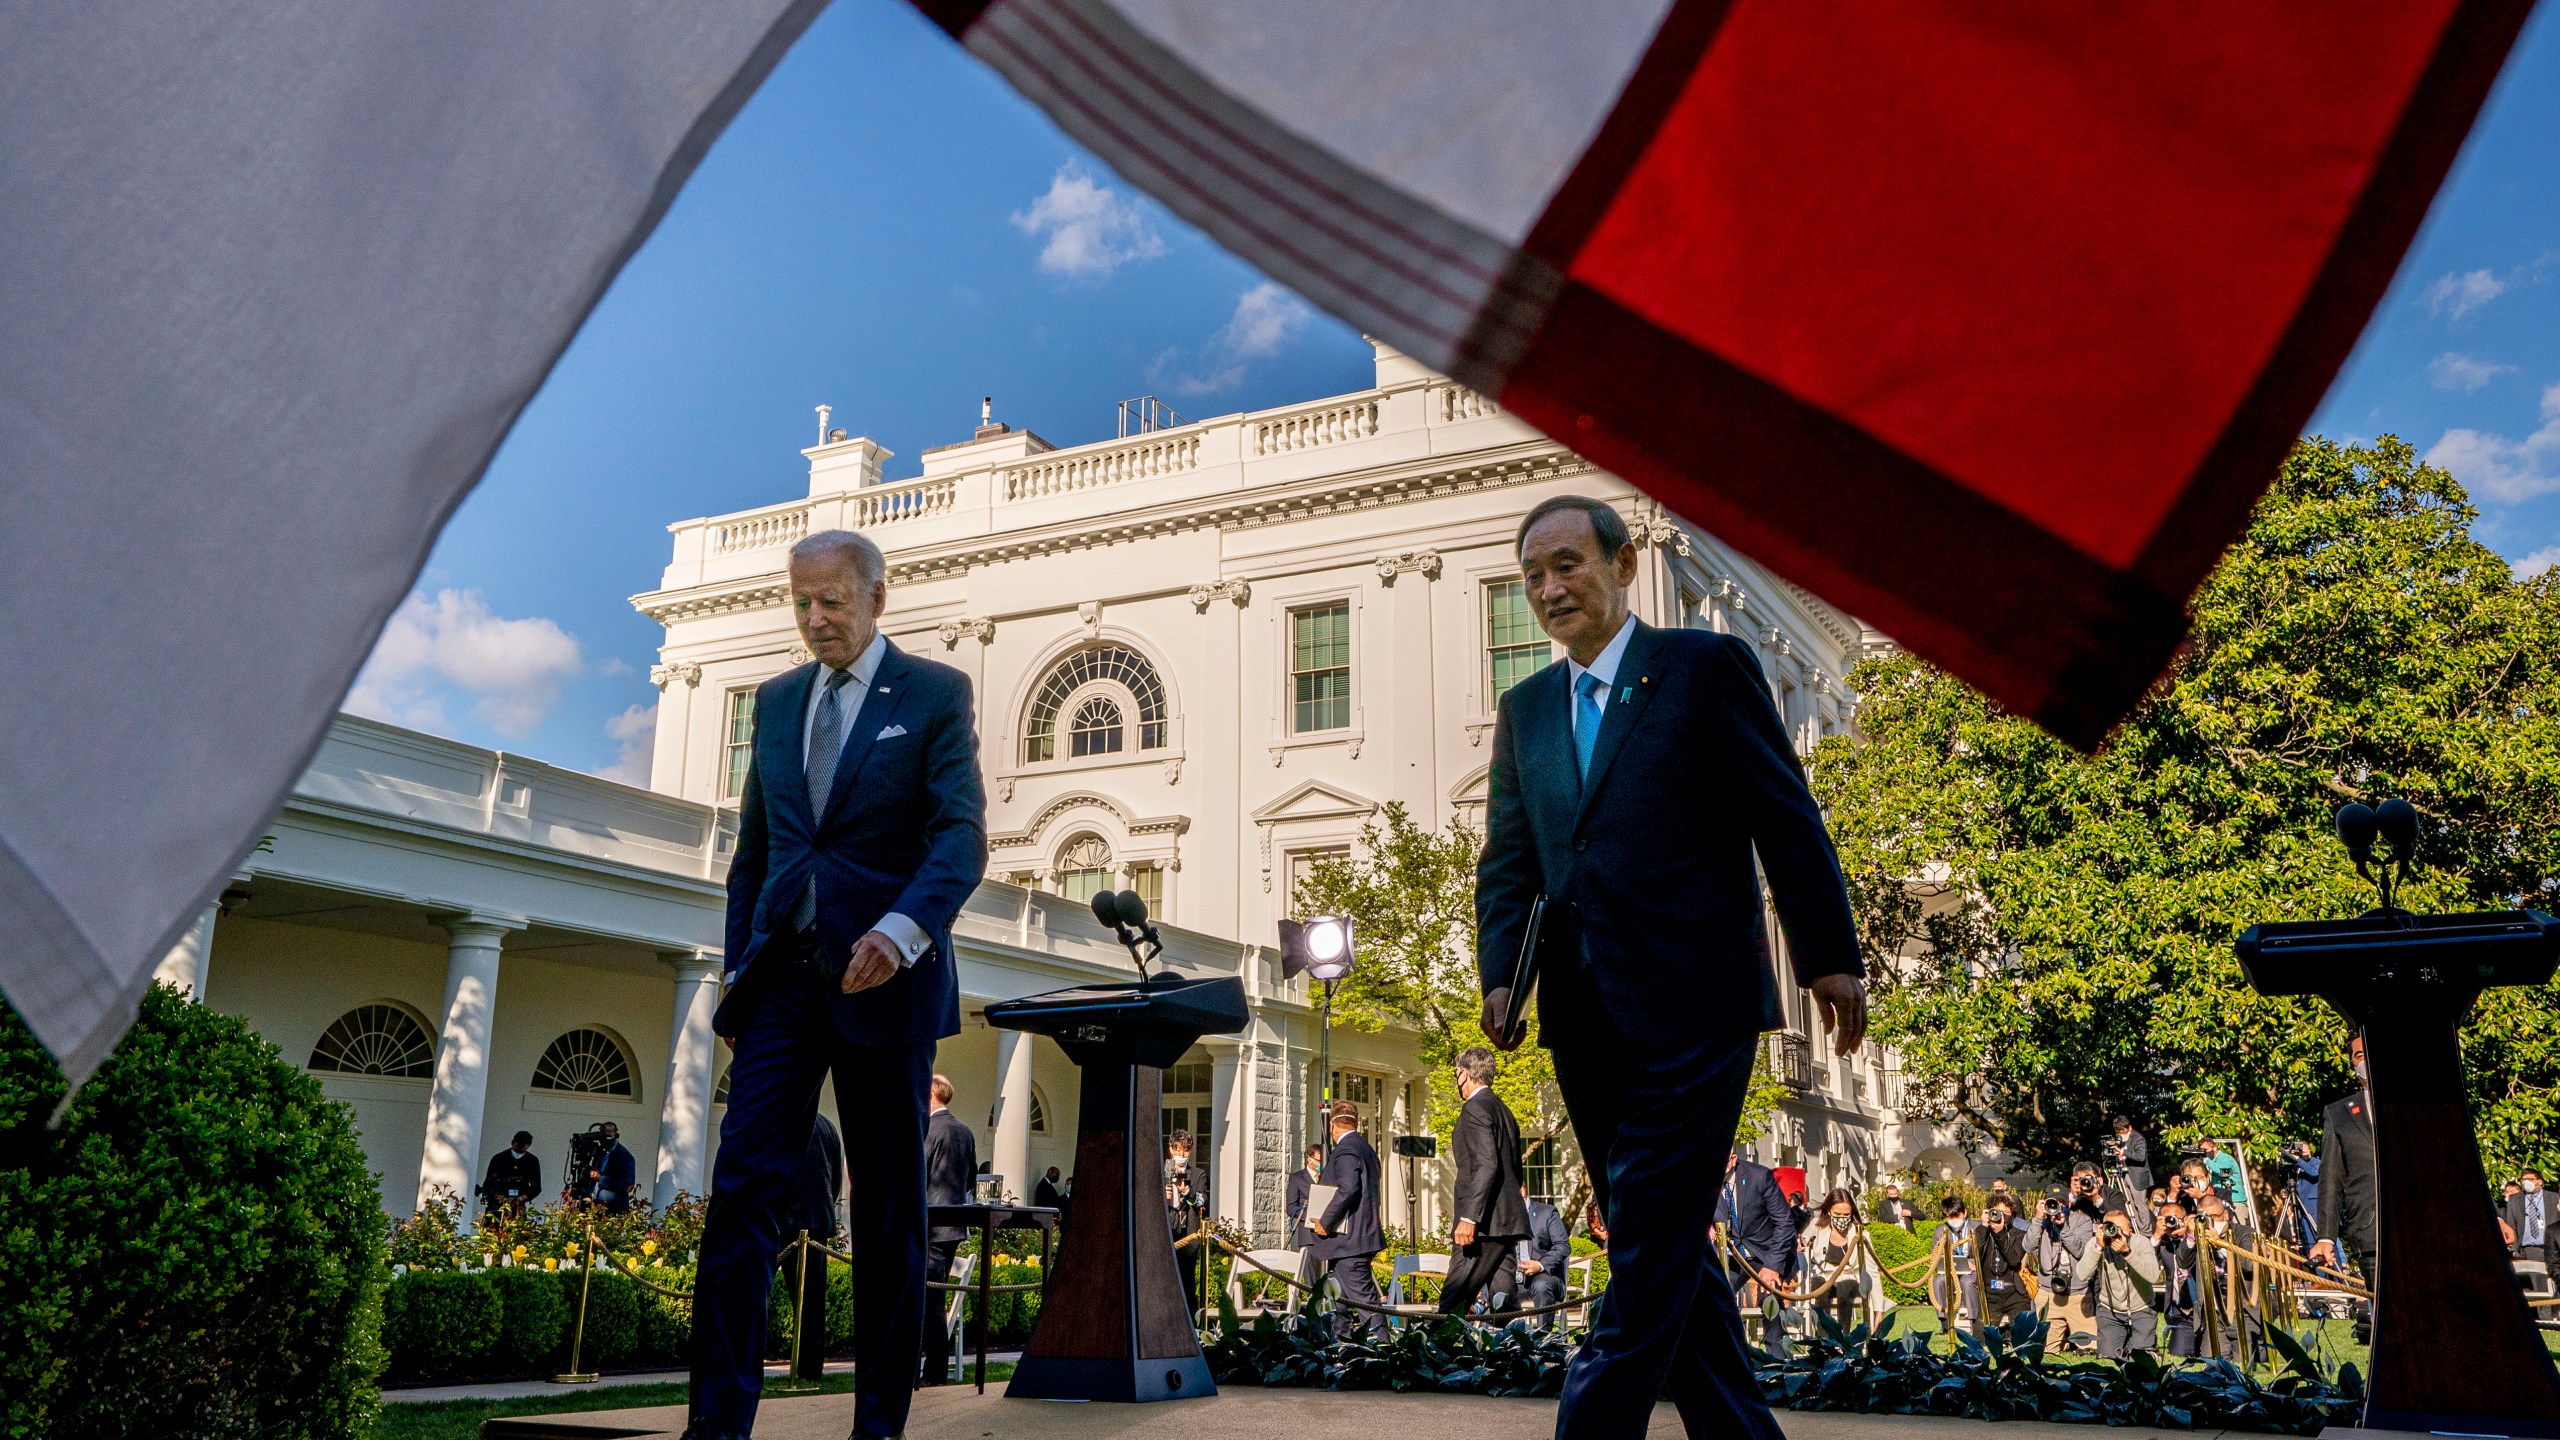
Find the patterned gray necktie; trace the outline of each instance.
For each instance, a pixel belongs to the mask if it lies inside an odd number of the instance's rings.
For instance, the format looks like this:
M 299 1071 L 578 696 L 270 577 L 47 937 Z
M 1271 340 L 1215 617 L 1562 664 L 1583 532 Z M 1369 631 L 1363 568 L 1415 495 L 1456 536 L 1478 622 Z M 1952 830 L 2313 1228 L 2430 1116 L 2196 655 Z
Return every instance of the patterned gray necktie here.
M 841 753 L 844 719 L 844 708 L 839 693 L 851 678 L 850 671 L 831 669 L 816 710 L 805 768 L 812 817 L 823 818 Z M 815 922 L 817 903 L 814 872 L 792 915 L 795 930 L 807 930 Z

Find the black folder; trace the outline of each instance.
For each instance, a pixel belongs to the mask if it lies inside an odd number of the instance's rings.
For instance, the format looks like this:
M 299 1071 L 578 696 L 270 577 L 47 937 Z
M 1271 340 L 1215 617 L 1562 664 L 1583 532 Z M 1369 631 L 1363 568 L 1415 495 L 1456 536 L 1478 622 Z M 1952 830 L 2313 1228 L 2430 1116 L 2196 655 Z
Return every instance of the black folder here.
M 1507 972 L 1505 982 L 1508 991 L 1507 1012 L 1496 1017 L 1507 1047 L 1518 1044 L 1525 1035 L 1530 1002 L 1538 977 L 1538 960 L 1542 925 L 1547 903 L 1545 895 L 1534 897 L 1524 928 L 1522 942 Z

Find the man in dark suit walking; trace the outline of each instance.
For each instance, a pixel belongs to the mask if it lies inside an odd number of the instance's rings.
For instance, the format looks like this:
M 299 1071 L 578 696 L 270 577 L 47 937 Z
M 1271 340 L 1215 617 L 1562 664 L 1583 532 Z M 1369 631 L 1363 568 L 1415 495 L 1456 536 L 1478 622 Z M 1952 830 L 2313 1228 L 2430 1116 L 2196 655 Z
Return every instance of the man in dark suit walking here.
M 1353 1101 L 1335 1101 L 1328 1115 L 1332 1142 L 1319 1183 L 1335 1187 L 1335 1194 L 1322 1213 L 1311 1217 L 1308 1225 L 1315 1239 L 1308 1249 L 1313 1261 L 1328 1267 L 1344 1298 L 1376 1306 L 1382 1303 L 1371 1266 L 1385 1242 L 1380 1218 L 1381 1166 L 1377 1152 L 1358 1131 L 1357 1108 Z M 1376 1314 L 1337 1304 L 1333 1328 L 1338 1338 L 1356 1329 L 1373 1330 L 1380 1324 Z
M 1548 902 L 1540 933 L 1539 1024 L 1610 1235 L 1612 1279 L 1564 1384 L 1557 1431 L 1563 1437 L 1642 1437 L 1657 1396 L 1674 1401 L 1691 1435 L 1780 1437 L 1744 1352 L 1734 1293 L 1709 1263 L 1702 1200 L 1719 1189 L 1761 1032 L 1779 1025 L 1777 980 L 1762 956 L 1761 877 L 1774 897 L 1797 982 L 1811 989 L 1843 1055 L 1865 1037 L 1863 969 L 1838 861 L 1749 644 L 1728 634 L 1646 627 L 1627 608 L 1638 559 L 1625 520 L 1608 504 L 1570 495 L 1541 502 L 1523 521 L 1515 542 L 1531 610 L 1568 657 L 1513 686 L 1499 704 L 1477 903 L 1486 1029 L 1499 1046 L 1519 1041 L 1494 1032 L 1510 998 L 1502 988 L 1539 896 Z
M 947 1077 L 935 1073 L 928 1082 L 930 1103 L 925 1138 L 925 1199 L 928 1206 L 970 1203 L 978 1164 L 974 1132 L 948 1109 L 956 1092 Z M 948 1292 L 927 1292 L 924 1306 L 923 1385 L 945 1384 L 950 1354 L 950 1338 L 945 1320 Z M 963 1226 L 934 1226 L 929 1229 L 926 1277 L 935 1282 L 948 1281 L 951 1275 L 958 1248 L 970 1232 Z
M 1735 1273 L 1727 1277 L 1746 1291 L 1746 1302 L 1765 1307 L 1763 1332 L 1769 1352 L 1783 1359 L 1789 1352 L 1785 1331 L 1776 1314 L 1777 1292 L 1793 1265 L 1797 1231 L 1789 1203 L 1772 1170 L 1742 1157 L 1738 1149 L 1729 1148 L 1723 1181 L 1715 1202 L 1714 1221 L 1725 1226 L 1731 1249 L 1727 1261 Z
M 1050 1166 L 1034 1188 L 1033 1205 L 1039 1208 L 1062 1209 L 1064 1196 L 1059 1184 L 1060 1172 L 1058 1167 Z
M 1456 1080 L 1462 1099 L 1451 1146 L 1455 1180 L 1452 1264 L 1441 1293 L 1440 1312 L 1464 1315 L 1489 1285 L 1496 1309 L 1514 1308 L 1520 1288 L 1514 1250 L 1530 1234 L 1520 1166 L 1520 1141 L 1516 1119 L 1490 1086 L 1496 1068 L 1494 1051 L 1474 1045 L 1455 1057 Z
M 848 531 L 809 535 L 789 551 L 789 597 L 812 662 L 767 681 L 755 692 L 756 723 L 728 886 L 725 993 L 712 1023 L 735 1049 L 696 1286 L 691 1403 L 693 1440 L 725 1440 L 751 1433 L 762 1377 L 767 1297 L 785 1193 L 806 1149 L 822 1079 L 832 1074 L 851 1167 L 850 1240 L 855 1254 L 856 1436 L 894 1436 L 904 1429 L 918 1366 L 925 1300 L 924 1126 L 934 1042 L 961 1029 L 951 923 L 985 871 L 984 799 L 968 681 L 959 670 L 897 651 L 876 629 L 885 600 L 885 561 L 874 544 Z
M 2368 1288 L 2377 1284 L 2377 1167 L 2363 1037 L 2357 1033 L 2349 1038 L 2349 1055 L 2360 1088 L 2325 1107 L 2315 1241 L 2309 1253 L 2314 1265 L 2336 1267 L 2344 1262 L 2342 1251 L 2351 1252 L 2358 1275 Z M 2372 1324 L 2370 1303 L 2358 1313 L 2353 1332 L 2359 1344 L 2366 1342 Z

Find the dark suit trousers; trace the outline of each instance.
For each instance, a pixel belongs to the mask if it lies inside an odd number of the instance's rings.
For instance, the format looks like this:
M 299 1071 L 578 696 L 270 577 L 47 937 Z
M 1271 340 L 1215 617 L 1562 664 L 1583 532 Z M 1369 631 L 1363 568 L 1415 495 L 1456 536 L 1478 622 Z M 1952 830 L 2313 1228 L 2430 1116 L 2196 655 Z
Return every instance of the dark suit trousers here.
M 1484 1239 L 1457 1249 L 1441 1293 L 1440 1310 L 1441 1314 L 1465 1314 L 1480 1293 L 1489 1289 L 1496 1308 L 1516 1308 L 1520 1287 L 1514 1258 L 1516 1241 L 1504 1239 Z
M 1554 1051 L 1556 1077 L 1608 1223 L 1611 1275 L 1586 1339 L 1571 1361 L 1560 1400 L 1557 1440 L 1643 1440 L 1657 1397 L 1673 1401 L 1690 1436 L 1732 1440 L 1783 1440 L 1745 1355 L 1740 1314 L 1733 1291 L 1712 1263 L 1706 1209 L 1722 1181 L 1759 1041 L 1749 1034 L 1721 1049 L 1666 1059 L 1645 1056 L 1620 1043 L 1564 1043 Z
M 1373 1253 L 1338 1258 L 1330 1262 L 1329 1273 L 1339 1286 L 1341 1297 L 1375 1306 L 1385 1303 L 1377 1288 L 1372 1265 Z M 1333 1332 L 1336 1338 L 1348 1338 L 1357 1333 L 1383 1331 L 1385 1320 L 1374 1313 L 1336 1304 L 1333 1314 Z
M 923 1169 L 926 1099 L 933 1045 L 855 1046 L 840 1038 L 820 982 L 769 951 L 741 983 L 761 987 L 737 1037 L 698 1270 L 692 1345 L 692 1411 L 696 1421 L 722 1429 L 750 1433 L 761 1388 L 768 1298 L 782 1236 L 779 1218 L 807 1150 L 822 1080 L 832 1072 L 842 1123 L 850 1203 L 849 1249 L 854 1255 L 855 1434 L 889 1436 L 904 1430 L 918 1367 L 926 1242 Z

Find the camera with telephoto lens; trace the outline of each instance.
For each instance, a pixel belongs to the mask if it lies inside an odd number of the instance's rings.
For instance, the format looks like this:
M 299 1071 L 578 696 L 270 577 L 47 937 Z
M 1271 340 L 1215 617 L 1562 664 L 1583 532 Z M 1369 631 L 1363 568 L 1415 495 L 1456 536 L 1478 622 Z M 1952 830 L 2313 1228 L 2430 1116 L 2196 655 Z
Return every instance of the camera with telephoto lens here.
M 2282 1184 L 2290 1186 L 2298 1182 L 2301 1177 L 2300 1163 L 2305 1157 L 2307 1150 L 2303 1142 L 2296 1140 L 2288 1140 L 2280 1144 L 2273 1170 Z
M 2066 1202 L 2057 1197 L 2047 1197 L 2042 1203 L 2042 1214 L 2049 1220 L 2060 1220 L 2066 1212 L 2067 1208 Z
M 2127 1238 L 2126 1232 L 2123 1227 L 2113 1220 L 2106 1220 L 2103 1225 L 2104 1234 L 2109 1241 L 2115 1241 Z

